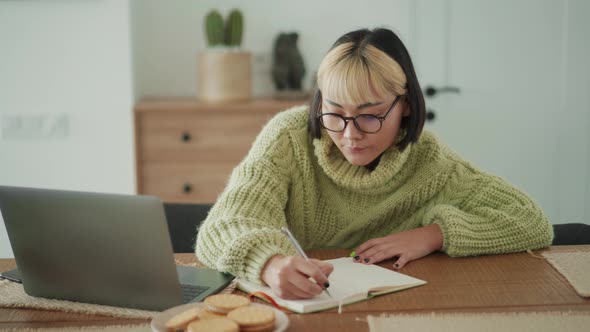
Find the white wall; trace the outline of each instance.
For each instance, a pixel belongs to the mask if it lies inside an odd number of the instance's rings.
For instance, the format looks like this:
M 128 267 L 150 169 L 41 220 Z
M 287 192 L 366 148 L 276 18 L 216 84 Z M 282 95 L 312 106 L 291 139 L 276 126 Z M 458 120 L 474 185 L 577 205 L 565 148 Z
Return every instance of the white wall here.
M 81 1 L 54 0 L 50 1 L 0 1 L 0 131 L 0 185 L 11 185 L 123 193 L 135 193 L 132 113 L 133 95 L 128 0 Z M 49 122 L 39 127 L 34 123 L 21 124 L 22 135 L 18 137 L 9 135 L 8 131 L 15 126 L 14 118 L 29 119 L 42 116 Z M 0 225 L 0 257 L 13 257 L 2 221 Z M 65 115 L 56 123 L 50 121 L 59 115 Z M 51 130 L 42 134 L 43 128 Z
M 359 28 L 383 26 L 393 29 L 406 41 L 409 31 L 409 2 L 405 0 L 380 0 L 364 1 L 342 0 L 257 1 L 201 0 L 197 1 L 183 0 L 170 1 L 150 0 L 131 0 L 132 8 L 133 43 L 135 56 L 134 71 L 136 96 L 160 95 L 175 96 L 196 96 L 196 54 L 205 48 L 206 44 L 204 25 L 204 17 L 211 9 L 218 9 L 225 19 L 231 8 L 240 8 L 244 16 L 244 25 L 243 48 L 254 53 L 253 76 L 253 93 L 258 96 L 272 94 L 273 88 L 270 73 L 272 59 L 271 54 L 274 40 L 280 31 L 295 31 L 299 33 L 298 46 L 303 55 L 307 70 L 303 86 L 310 87 L 312 74 L 316 70 L 322 57 L 336 39 L 345 32 Z
M 563 99 L 561 103 L 563 111 L 561 116 L 565 119 L 566 126 L 562 126 L 558 142 L 559 174 L 559 211 L 560 219 L 556 223 L 579 222 L 590 224 L 590 181 L 590 61 L 590 43 L 588 36 L 590 25 L 588 18 L 590 11 L 590 1 L 584 0 L 568 0 L 565 4 L 566 9 L 564 13 L 567 24 L 565 28 L 566 32 L 562 39 L 565 62 L 559 65 L 565 66 Z M 577 114 L 573 118 L 571 114 Z

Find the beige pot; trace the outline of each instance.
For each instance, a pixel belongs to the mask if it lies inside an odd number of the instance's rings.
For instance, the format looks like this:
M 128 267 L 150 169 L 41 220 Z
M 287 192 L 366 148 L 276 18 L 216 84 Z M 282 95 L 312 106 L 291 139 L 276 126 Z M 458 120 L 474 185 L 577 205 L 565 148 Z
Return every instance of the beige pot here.
M 242 100 L 250 98 L 252 93 L 251 64 L 251 54 L 248 52 L 243 52 L 227 50 L 213 50 L 204 52 L 198 53 L 198 98 L 207 101 L 223 101 Z

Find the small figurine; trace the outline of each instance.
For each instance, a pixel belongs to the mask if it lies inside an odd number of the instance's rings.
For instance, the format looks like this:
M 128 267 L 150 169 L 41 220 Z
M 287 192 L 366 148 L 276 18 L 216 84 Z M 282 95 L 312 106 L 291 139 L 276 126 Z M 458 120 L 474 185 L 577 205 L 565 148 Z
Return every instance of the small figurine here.
M 305 67 L 302 56 L 297 47 L 298 33 L 280 33 L 275 41 L 274 50 L 274 59 L 272 71 L 272 76 L 275 86 L 279 93 L 284 92 L 291 91 L 298 95 L 301 95 L 302 85 L 302 80 L 305 73 Z

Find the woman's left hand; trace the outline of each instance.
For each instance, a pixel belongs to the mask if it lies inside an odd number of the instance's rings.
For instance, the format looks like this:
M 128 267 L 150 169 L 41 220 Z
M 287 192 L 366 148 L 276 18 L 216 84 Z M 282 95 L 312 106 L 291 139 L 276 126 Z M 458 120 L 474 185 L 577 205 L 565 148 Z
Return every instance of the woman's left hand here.
M 396 269 L 402 268 L 407 262 L 423 257 L 433 252 L 441 249 L 443 244 L 443 236 L 440 228 L 436 223 L 428 226 L 389 235 L 384 237 L 371 239 L 362 244 L 356 251 L 355 261 L 366 264 L 372 264 L 398 256 L 398 259 L 394 265 Z

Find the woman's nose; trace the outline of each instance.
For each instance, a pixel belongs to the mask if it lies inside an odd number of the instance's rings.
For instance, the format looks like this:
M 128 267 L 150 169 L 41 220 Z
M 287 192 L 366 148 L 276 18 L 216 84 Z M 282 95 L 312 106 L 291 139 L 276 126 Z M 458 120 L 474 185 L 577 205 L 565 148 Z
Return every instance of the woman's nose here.
M 357 129 L 353 121 L 351 120 L 350 119 L 343 133 L 344 138 L 351 139 L 358 139 L 362 138 L 363 133 Z

